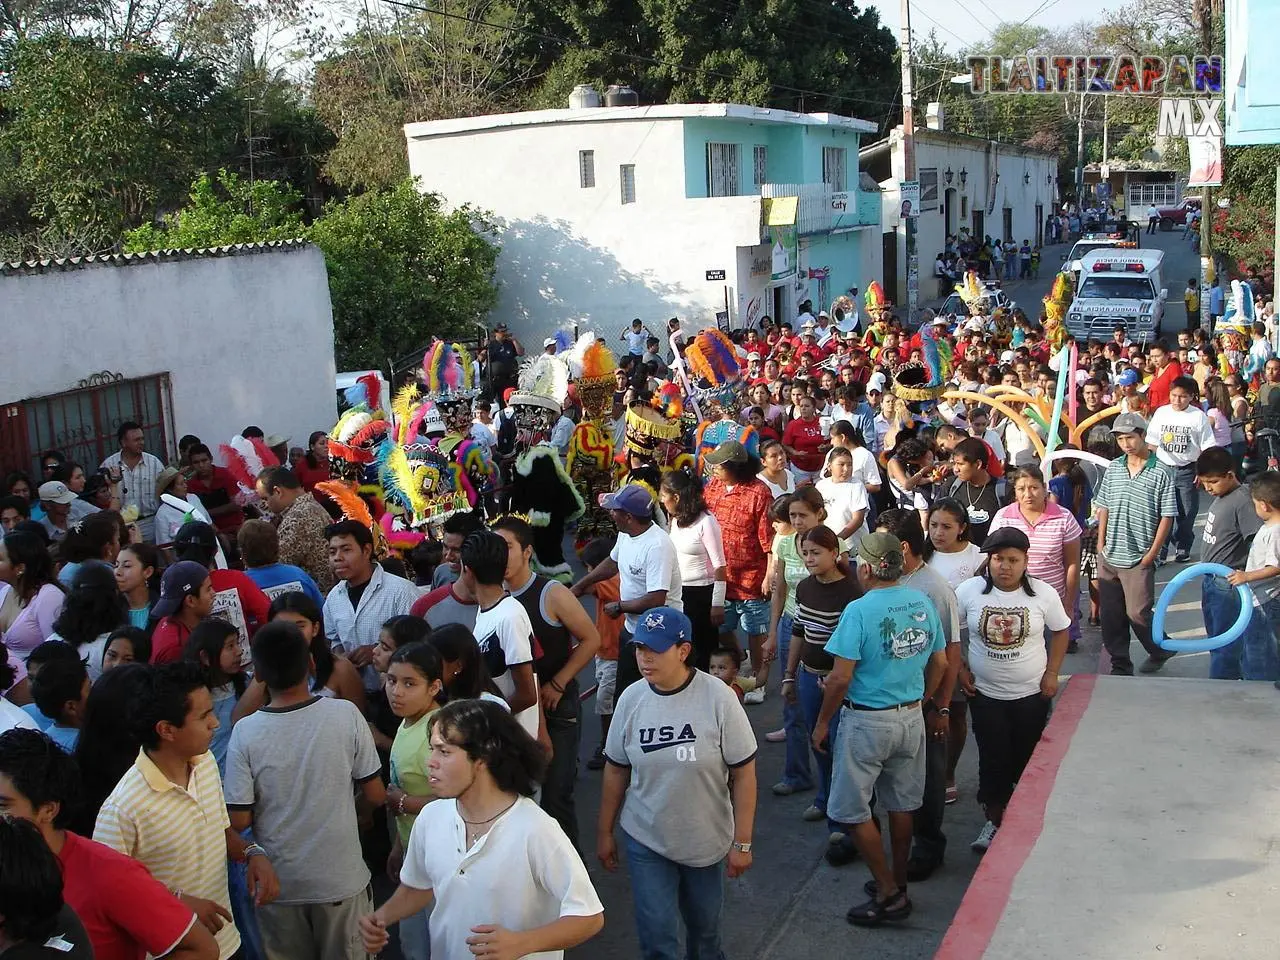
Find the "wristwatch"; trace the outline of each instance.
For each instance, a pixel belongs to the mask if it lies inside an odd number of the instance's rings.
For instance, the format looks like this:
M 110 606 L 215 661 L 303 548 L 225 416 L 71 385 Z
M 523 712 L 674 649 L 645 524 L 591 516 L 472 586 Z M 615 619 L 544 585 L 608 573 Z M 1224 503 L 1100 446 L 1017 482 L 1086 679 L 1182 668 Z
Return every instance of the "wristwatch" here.
M 750 853 L 752 848 L 752 842 L 740 842 L 734 841 L 731 845 L 732 849 L 744 853 Z
M 267 856 L 265 849 L 259 843 L 250 843 L 244 847 L 243 853 L 245 861 L 255 856 Z

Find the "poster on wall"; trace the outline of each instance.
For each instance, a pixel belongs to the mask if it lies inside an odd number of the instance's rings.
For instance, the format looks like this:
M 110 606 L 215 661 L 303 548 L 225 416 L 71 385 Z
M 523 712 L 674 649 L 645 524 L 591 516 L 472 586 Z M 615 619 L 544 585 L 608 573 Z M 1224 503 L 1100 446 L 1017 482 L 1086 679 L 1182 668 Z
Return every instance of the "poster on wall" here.
M 1221 186 L 1223 172 L 1221 138 L 1212 136 L 1190 136 L 1187 140 L 1190 163 L 1190 176 L 1187 184 L 1187 188 Z
M 938 173 L 936 168 L 921 169 L 919 175 L 920 195 L 918 208 L 923 212 L 937 210 L 939 198 Z
M 771 254 L 771 282 L 786 280 L 794 276 L 797 266 L 797 239 L 796 220 L 798 209 L 798 198 L 794 197 L 766 198 L 764 214 L 772 241 Z
M 900 181 L 900 211 L 899 218 L 901 222 L 909 218 L 914 218 L 919 215 L 920 207 L 920 180 Z

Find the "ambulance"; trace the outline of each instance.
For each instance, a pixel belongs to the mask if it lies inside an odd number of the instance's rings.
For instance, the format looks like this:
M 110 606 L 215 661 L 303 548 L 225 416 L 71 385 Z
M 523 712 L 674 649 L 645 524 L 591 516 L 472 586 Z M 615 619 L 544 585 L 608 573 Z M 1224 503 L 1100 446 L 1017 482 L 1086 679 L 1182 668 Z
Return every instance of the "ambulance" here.
M 1080 344 L 1091 338 L 1106 342 L 1117 325 L 1124 325 L 1128 340 L 1139 343 L 1150 342 L 1157 339 L 1168 295 L 1162 272 L 1164 251 L 1152 249 L 1104 249 L 1088 253 L 1081 260 L 1080 281 L 1067 316 L 1067 330 Z

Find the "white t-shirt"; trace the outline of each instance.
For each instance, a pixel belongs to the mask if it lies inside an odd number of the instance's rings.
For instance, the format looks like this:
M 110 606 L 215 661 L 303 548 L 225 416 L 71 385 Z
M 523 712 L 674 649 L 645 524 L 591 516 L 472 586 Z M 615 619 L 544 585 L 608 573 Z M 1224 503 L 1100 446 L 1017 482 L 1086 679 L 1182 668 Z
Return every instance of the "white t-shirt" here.
M 996 588 L 985 594 L 986 578 L 972 577 L 955 589 L 960 616 L 968 631 L 968 661 L 978 689 L 984 696 L 1007 701 L 1038 694 L 1047 663 L 1046 631 L 1066 630 L 1071 622 L 1056 590 L 1042 580 L 1028 578 L 1035 596 L 1030 596 L 1020 587 L 1013 591 L 1003 591 Z
M 714 582 L 714 571 L 726 564 L 721 529 L 716 517 L 707 510 L 689 527 L 681 527 L 673 519 L 669 529 L 669 535 L 676 549 L 682 586 L 707 586 Z
M 401 882 L 414 889 L 434 891 L 434 902 L 429 924 L 431 955 L 440 958 L 470 957 L 467 941 L 475 926 L 491 924 L 513 931 L 526 931 L 571 916 L 596 916 L 604 910 L 582 861 L 557 823 L 530 798 L 520 797 L 470 849 L 466 849 L 466 828 L 454 799 L 440 799 L 427 805 L 415 820 L 400 873 Z M 526 954 L 524 960 L 563 960 L 563 950 Z
M 1158 408 L 1150 419 L 1146 436 L 1147 442 L 1156 448 L 1157 457 L 1161 463 L 1177 468 L 1195 462 L 1204 450 L 1216 446 L 1212 425 L 1204 411 L 1192 405 L 1183 411 L 1175 411 L 1169 404 Z
M 13 729 L 25 729 L 39 731 L 39 725 L 20 707 L 15 705 L 6 698 L 0 697 L 0 733 Z
M 1028 435 L 1014 422 L 1011 420 L 1006 423 L 1004 438 L 1009 463 L 1013 466 L 1025 466 L 1034 464 L 1038 456 L 1037 452 Z M 1043 439 L 1044 431 L 1037 425 L 1033 423 L 1031 428 Z
M 1251 544 L 1246 565 L 1246 570 L 1256 570 L 1271 566 L 1280 566 L 1280 524 L 1269 523 L 1263 525 L 1255 535 Z M 1280 577 L 1274 577 L 1250 583 L 1254 596 L 1254 607 L 1260 606 L 1280 596 Z
M 669 535 L 656 525 L 651 525 L 643 534 L 634 537 L 620 532 L 610 557 L 618 564 L 620 579 L 620 601 L 635 600 L 651 592 L 665 590 L 667 594 L 665 605 L 678 610 L 683 610 L 681 593 L 682 583 L 676 549 Z M 634 635 L 636 615 L 628 612 L 625 616 L 625 629 Z
M 992 449 L 997 460 L 1004 463 L 1005 457 L 1005 449 L 999 434 L 994 430 L 988 429 L 982 438 Z
M 848 535 L 851 542 L 856 543 L 867 533 L 866 514 L 869 504 L 866 488 L 860 481 L 837 482 L 827 478 L 817 481 L 815 487 L 822 494 L 826 507 L 827 518 L 824 524 L 838 535 L 842 535 L 856 512 L 863 511 L 862 524 Z
M 533 629 L 526 610 L 515 597 L 507 596 L 486 610 L 481 608 L 477 613 L 473 633 L 491 675 L 502 694 L 508 698 L 515 692 L 515 684 L 511 674 L 512 667 L 533 662 Z M 535 704 L 515 714 L 516 718 L 531 736 L 538 737 L 538 708 Z
M 639 357 L 644 354 L 647 341 L 649 336 L 648 331 L 642 328 L 639 332 L 629 329 L 625 333 L 625 338 L 628 345 L 628 350 L 629 354 Z
M 780 484 L 776 484 L 766 478 L 762 473 L 757 476 L 766 486 L 770 491 L 771 495 L 774 499 L 785 494 L 792 494 L 795 490 L 795 480 L 794 475 L 788 468 L 784 472 L 783 482 Z
M 982 559 L 981 551 L 977 545 L 970 543 L 963 550 L 953 553 L 945 553 L 935 550 L 926 563 L 937 572 L 954 588 L 958 588 L 964 582 L 973 577 Z
M 865 486 L 880 485 L 882 481 L 878 463 L 874 454 L 865 447 L 842 448 L 834 447 L 827 453 L 822 472 L 825 477 L 829 470 L 832 456 L 839 450 L 846 450 L 852 457 L 852 471 L 850 479 L 856 482 L 860 482 Z

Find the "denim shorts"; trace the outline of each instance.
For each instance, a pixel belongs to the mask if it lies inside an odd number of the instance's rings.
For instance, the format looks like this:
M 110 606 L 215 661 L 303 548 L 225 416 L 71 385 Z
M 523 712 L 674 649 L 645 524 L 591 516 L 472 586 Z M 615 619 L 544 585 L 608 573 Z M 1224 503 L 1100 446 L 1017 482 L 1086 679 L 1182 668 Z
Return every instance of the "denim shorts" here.
M 881 808 L 891 812 L 913 812 L 922 806 L 926 774 L 924 717 L 919 707 L 898 710 L 862 711 L 846 707 L 841 711 L 839 731 L 832 746 L 833 769 L 827 812 L 829 819 L 846 824 L 857 824 L 871 820 L 871 801 L 874 793 Z
M 725 621 L 721 632 L 732 632 L 740 626 L 747 637 L 767 635 L 771 619 L 771 600 L 759 598 L 744 600 L 725 600 Z

